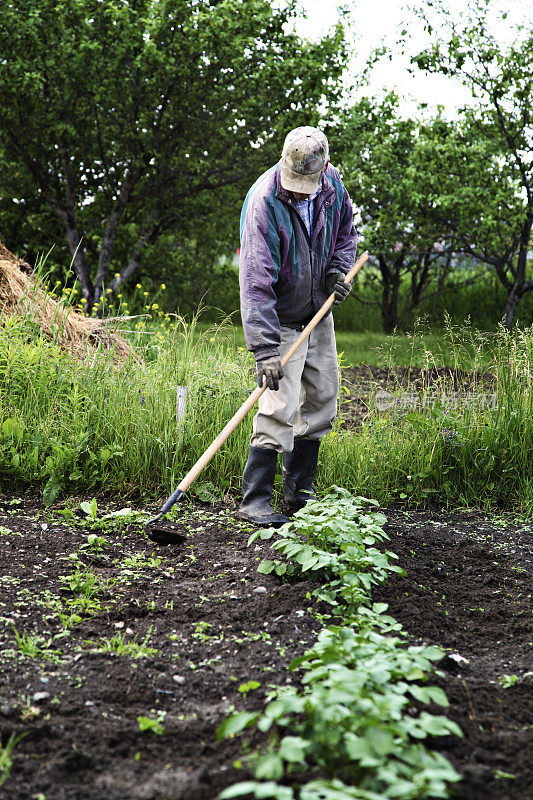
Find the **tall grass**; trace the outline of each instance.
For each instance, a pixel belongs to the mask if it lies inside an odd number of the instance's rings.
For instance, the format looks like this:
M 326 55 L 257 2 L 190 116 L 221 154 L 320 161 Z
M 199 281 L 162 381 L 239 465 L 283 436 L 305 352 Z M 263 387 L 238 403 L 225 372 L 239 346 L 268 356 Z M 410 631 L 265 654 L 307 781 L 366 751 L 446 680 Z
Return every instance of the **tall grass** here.
M 117 365 L 112 350 L 103 350 L 89 358 L 79 361 L 39 335 L 27 321 L 8 319 L 0 330 L 0 475 L 3 485 L 15 481 L 42 486 L 46 501 L 51 503 L 60 492 L 94 488 L 123 496 L 166 492 L 193 463 L 247 396 L 247 387 L 252 386 L 247 353 L 237 350 L 229 356 L 223 328 L 215 327 L 196 338 L 195 321 L 188 325 L 178 317 L 162 339 L 136 332 L 138 359 L 132 358 Z M 243 425 L 206 472 L 206 478 L 227 489 L 236 487 L 249 430 Z M 184 383 L 188 388 L 188 412 L 180 425 L 176 417 L 176 389 Z
M 342 354 L 342 362 L 343 366 L 375 365 L 403 367 L 425 367 L 430 353 L 432 363 L 439 366 L 447 366 L 468 370 L 474 367 L 488 369 L 493 361 L 492 343 L 496 337 L 496 333 L 480 332 L 468 325 L 460 326 L 452 326 L 448 317 L 443 329 L 438 332 L 430 329 L 424 319 L 419 319 L 410 333 L 397 333 L 391 335 L 373 331 L 357 332 L 336 329 L 337 350 Z M 234 348 L 246 346 L 242 326 L 232 324 L 227 333 L 228 344 L 232 344 Z M 209 327 L 204 321 L 196 324 L 195 336 L 199 336 Z
M 451 505 L 515 508 L 527 513 L 533 509 L 533 328 L 509 333 L 501 327 L 495 334 L 485 335 L 449 326 L 447 333 L 447 343 L 452 356 L 451 365 L 454 370 L 464 369 L 465 359 L 470 360 L 471 379 L 463 390 L 448 374 L 436 379 L 428 369 L 438 365 L 433 353 L 412 339 L 419 362 L 427 369 L 425 384 L 415 386 L 408 383 L 392 392 L 399 404 L 405 397 L 426 398 L 425 404 L 412 410 L 401 408 L 382 414 L 374 410 L 359 429 L 345 431 L 339 425 L 325 441 L 321 453 L 319 484 L 323 487 L 339 482 L 353 491 L 378 497 L 384 503 L 399 500 L 406 503 L 434 501 Z M 484 383 L 482 372 L 488 368 L 494 379 L 490 384 Z M 389 354 L 389 365 L 395 364 L 392 350 Z
M 174 316 L 164 328 L 131 332 L 135 355 L 118 363 L 113 350 L 103 348 L 88 358 L 77 359 L 41 335 L 34 323 L 26 319 L 4 319 L 0 329 L 0 481 L 4 488 L 14 484 L 38 487 L 49 504 L 61 493 L 97 491 L 121 497 L 160 496 L 171 491 L 253 389 L 252 358 L 235 339 L 235 328 L 225 325 L 207 327 Z M 383 343 L 374 360 L 388 366 L 409 363 L 428 368 L 447 363 L 455 370 L 473 371 L 470 403 L 456 410 L 435 401 L 421 410 L 400 409 L 383 415 L 374 410 L 362 425 L 348 430 L 339 423 L 321 446 L 318 485 L 323 488 L 335 483 L 361 494 L 371 495 L 386 503 L 394 501 L 513 507 L 533 511 L 533 330 L 487 334 L 450 326 L 440 340 L 432 341 L 421 331 Z M 221 494 L 239 491 L 251 430 L 250 414 L 208 466 L 197 483 L 211 482 Z M 475 401 L 484 389 L 476 374 L 488 370 L 494 375 L 495 407 L 488 408 Z M 188 412 L 180 424 L 176 416 L 176 389 L 180 384 L 188 387 Z M 445 395 L 451 391 L 445 376 L 421 388 L 429 393 Z M 406 386 L 401 391 L 421 392 L 420 386 Z

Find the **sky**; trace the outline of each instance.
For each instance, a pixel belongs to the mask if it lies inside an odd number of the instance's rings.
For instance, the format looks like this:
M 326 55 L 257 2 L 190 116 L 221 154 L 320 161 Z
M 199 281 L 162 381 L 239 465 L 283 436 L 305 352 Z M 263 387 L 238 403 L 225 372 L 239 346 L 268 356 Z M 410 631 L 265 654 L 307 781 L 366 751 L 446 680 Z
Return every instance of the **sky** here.
M 450 78 L 423 74 L 410 75 L 408 71 L 409 57 L 401 54 L 396 42 L 400 31 L 407 28 L 409 47 L 412 54 L 421 51 L 429 42 L 421 22 L 414 19 L 414 15 L 405 11 L 407 4 L 397 0 L 346 0 L 340 4 L 350 9 L 351 24 L 348 35 L 355 44 L 356 56 L 350 67 L 349 74 L 355 76 L 360 73 L 370 54 L 384 42 L 393 49 L 393 60 L 385 60 L 374 68 L 370 85 L 363 93 L 376 95 L 395 88 L 404 99 L 402 109 L 406 115 L 413 113 L 418 103 L 427 103 L 430 111 L 441 105 L 445 107 L 446 115 L 454 117 L 457 109 L 469 101 L 471 95 L 461 84 Z M 299 0 L 300 6 L 307 12 L 307 19 L 296 21 L 296 30 L 302 36 L 313 39 L 321 38 L 338 20 L 338 0 Z M 511 41 L 513 24 L 533 20 L 533 3 L 529 0 L 491 0 L 491 13 L 493 21 L 493 32 L 502 44 Z M 447 0 L 446 5 L 458 20 L 468 7 L 468 0 Z M 498 18 L 501 11 L 509 12 L 504 23 Z M 419 0 L 416 5 L 426 7 L 429 3 Z

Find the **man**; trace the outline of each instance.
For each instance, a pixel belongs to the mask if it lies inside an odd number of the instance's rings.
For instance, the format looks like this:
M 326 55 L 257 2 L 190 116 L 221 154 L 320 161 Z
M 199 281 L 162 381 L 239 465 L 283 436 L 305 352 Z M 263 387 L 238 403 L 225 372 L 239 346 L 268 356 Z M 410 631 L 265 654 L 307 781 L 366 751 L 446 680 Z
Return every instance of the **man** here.
M 242 321 L 248 349 L 254 353 L 259 387 L 265 380 L 268 387 L 260 399 L 243 479 L 243 500 L 239 510 L 239 517 L 260 525 L 279 526 L 288 521 L 287 517 L 275 511 L 271 502 L 278 452 L 283 454 L 283 484 L 285 499 L 292 511 L 303 507 L 312 494 L 321 438 L 331 429 L 336 415 L 339 379 L 333 319 L 329 312 L 282 370 L 280 359 L 333 291 L 338 304 L 352 288 L 343 279 L 355 261 L 356 242 L 351 201 L 336 169 L 329 164 L 329 147 L 325 135 L 316 128 L 306 126 L 290 131 L 285 140 L 281 161 L 262 175 L 248 192 L 241 214 L 240 288 Z

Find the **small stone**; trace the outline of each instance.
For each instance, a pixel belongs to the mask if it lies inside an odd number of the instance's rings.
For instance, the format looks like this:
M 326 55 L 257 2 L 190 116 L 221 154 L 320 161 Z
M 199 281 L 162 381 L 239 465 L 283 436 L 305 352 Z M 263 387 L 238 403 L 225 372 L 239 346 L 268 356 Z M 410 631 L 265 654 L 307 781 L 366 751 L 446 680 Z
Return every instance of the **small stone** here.
M 303 610 L 296 610 L 295 613 L 298 617 L 302 617 L 305 613 L 305 611 Z
M 126 633 L 130 635 L 133 635 L 134 631 L 130 628 L 129 627 L 126 629 Z
M 267 589 L 263 586 L 258 586 L 253 590 L 255 594 L 256 593 L 266 593 L 267 591 Z
M 116 623 L 115 622 L 114 627 L 118 629 L 122 629 L 123 628 L 125 623 L 122 621 L 120 621 Z
M 32 700 L 37 703 L 46 700 L 50 697 L 50 693 L 42 691 L 43 692 L 37 692 L 33 694 Z
M 172 676 L 174 682 L 180 685 L 183 685 L 185 682 L 185 677 L 181 675 L 177 674 Z
M 449 657 L 457 663 L 463 663 L 468 664 L 470 660 L 462 656 L 458 653 L 451 653 L 450 652 Z

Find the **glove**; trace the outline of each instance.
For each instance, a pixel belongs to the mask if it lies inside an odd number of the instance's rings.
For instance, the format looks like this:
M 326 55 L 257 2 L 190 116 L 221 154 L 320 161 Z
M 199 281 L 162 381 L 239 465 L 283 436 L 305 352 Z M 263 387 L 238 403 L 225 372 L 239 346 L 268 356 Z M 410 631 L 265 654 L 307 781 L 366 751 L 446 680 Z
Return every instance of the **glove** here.
M 256 361 L 257 382 L 260 388 L 263 384 L 263 377 L 266 377 L 266 382 L 269 389 L 276 391 L 279 389 L 279 381 L 284 375 L 279 356 L 273 356 L 268 358 Z
M 351 284 L 345 282 L 343 273 L 332 273 L 326 277 L 326 287 L 328 295 L 335 294 L 335 299 L 334 304 L 339 304 L 348 294 L 351 290 Z

